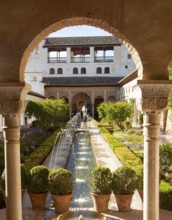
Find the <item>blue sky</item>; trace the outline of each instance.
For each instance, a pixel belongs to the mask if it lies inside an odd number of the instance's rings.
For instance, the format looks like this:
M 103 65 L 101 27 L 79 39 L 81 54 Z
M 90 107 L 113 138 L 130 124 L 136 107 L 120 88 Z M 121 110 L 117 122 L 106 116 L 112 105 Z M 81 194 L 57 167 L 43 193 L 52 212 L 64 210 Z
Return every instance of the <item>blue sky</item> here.
M 111 34 L 99 28 L 98 28 L 91 26 L 83 25 L 81 26 L 77 26 L 67 27 L 57 31 L 58 32 L 54 32 L 52 33 L 47 37 L 64 37 L 87 36 L 110 36 Z

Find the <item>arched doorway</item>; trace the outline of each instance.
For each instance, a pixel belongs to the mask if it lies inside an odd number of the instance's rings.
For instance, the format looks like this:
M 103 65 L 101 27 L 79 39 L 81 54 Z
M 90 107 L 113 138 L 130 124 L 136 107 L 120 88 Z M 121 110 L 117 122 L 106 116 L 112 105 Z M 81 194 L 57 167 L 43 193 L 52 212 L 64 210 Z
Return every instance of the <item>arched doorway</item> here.
M 82 111 L 87 113 L 91 113 L 91 100 L 90 96 L 85 93 L 79 93 L 75 95 L 72 99 L 72 115 Z

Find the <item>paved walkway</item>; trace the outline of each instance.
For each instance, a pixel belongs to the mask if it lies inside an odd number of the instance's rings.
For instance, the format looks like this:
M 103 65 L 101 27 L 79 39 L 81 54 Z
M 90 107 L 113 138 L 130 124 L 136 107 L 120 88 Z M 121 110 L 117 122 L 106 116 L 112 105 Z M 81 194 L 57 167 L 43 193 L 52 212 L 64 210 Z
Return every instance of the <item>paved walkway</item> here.
M 94 126 L 92 122 L 87 122 L 87 126 L 90 133 L 92 143 L 97 162 L 99 165 L 108 166 L 112 171 L 116 169 L 117 167 L 121 166 L 121 164 L 117 157 L 113 154 L 112 150 L 109 147 L 107 143 L 103 138 L 98 129 Z M 118 212 L 116 202 L 114 197 L 112 194 L 111 200 L 109 206 L 109 211 L 103 214 L 110 220 L 143 220 L 142 202 L 137 192 L 135 192 L 132 202 L 131 206 L 131 210 L 128 212 Z M 27 193 L 25 193 L 23 201 L 23 220 L 53 220 L 57 219 L 57 216 L 54 211 L 50 197 L 50 194 L 48 197 L 46 204 L 47 209 L 43 212 L 33 212 L 31 208 L 31 205 L 29 197 Z M 171 220 L 172 218 L 172 212 L 167 211 L 163 210 L 160 210 L 160 220 Z M 45 160 L 44 165 L 50 166 L 48 165 L 55 166 L 53 165 L 52 164 L 52 155 L 50 154 L 48 158 Z M 0 220 L 6 220 L 5 214 L 6 210 L 7 209 L 0 209 Z M 60 149 L 64 152 L 66 152 L 67 153 L 60 156 L 63 157 L 62 166 L 60 167 L 63 167 L 66 163 L 68 148 L 67 151 Z M 55 161 L 59 158 L 58 154 L 52 152 L 56 157 Z M 59 166 L 61 165 L 58 162 Z

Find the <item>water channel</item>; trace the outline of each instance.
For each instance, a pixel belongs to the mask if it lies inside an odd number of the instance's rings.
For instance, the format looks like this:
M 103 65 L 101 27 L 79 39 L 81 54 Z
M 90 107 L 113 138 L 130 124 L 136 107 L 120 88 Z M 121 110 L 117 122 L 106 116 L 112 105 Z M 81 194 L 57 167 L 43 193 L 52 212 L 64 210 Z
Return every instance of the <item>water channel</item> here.
M 80 132 L 76 132 L 74 139 L 74 141 L 67 166 L 67 169 L 71 171 L 74 177 L 75 181 L 73 191 L 73 198 L 71 202 L 71 208 L 76 209 L 74 210 L 82 209 L 86 209 L 93 208 L 93 205 L 89 187 L 90 177 L 91 170 L 96 166 L 96 163 L 88 131 L 82 131 Z
M 72 172 L 74 179 L 74 185 L 72 193 L 72 200 L 70 204 L 70 208 L 74 211 L 66 213 L 62 214 L 64 215 L 59 216 L 59 220 L 92 220 L 90 219 L 99 220 L 105 220 L 104 216 L 98 213 L 91 211 L 93 208 L 93 204 L 89 186 L 90 182 L 90 175 L 92 170 L 96 165 L 96 161 L 93 150 L 89 133 L 86 126 L 86 123 L 83 122 L 82 121 L 76 130 L 75 133 L 73 140 L 73 143 L 71 149 L 66 168 L 70 171 Z
M 88 220 L 93 219 L 97 220 L 98 219 L 103 219 L 101 215 L 92 211 L 93 209 L 93 204 L 89 186 L 90 179 L 90 175 L 92 170 L 96 165 L 96 161 L 93 150 L 91 142 L 90 135 L 85 122 L 81 122 L 81 119 L 79 115 L 75 115 L 65 129 L 63 130 L 59 141 L 52 151 L 50 156 L 50 160 L 47 160 L 47 164 L 50 169 L 57 167 L 64 167 L 70 171 L 71 171 L 74 179 L 74 185 L 72 193 L 72 200 L 70 206 L 72 212 L 63 215 L 59 215 L 61 220 L 65 219 L 78 220 L 80 215 L 84 217 L 80 219 Z M 65 164 L 67 159 L 67 165 Z

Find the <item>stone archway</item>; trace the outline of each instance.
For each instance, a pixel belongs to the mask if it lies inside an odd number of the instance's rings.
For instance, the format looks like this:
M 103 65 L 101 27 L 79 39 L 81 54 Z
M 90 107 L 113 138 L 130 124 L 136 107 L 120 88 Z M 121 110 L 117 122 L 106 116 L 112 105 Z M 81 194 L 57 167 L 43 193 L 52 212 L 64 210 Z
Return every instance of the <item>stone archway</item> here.
M 137 0 L 131 1 L 120 1 L 110 0 L 110 4 L 102 0 L 99 1 L 99 5 L 94 4 L 90 4 L 90 1 L 84 1 L 81 5 L 79 0 L 71 1 L 64 0 L 58 5 L 52 5 L 47 1 L 41 1 L 41 4 L 36 3 L 32 0 L 24 3 L 19 1 L 11 8 L 8 1 L 4 1 L 0 10 L 2 15 L 1 42 L 0 52 L 1 62 L 1 82 L 5 82 L 1 86 L 1 113 L 5 118 L 5 128 L 4 132 L 7 139 L 6 146 L 13 158 L 7 156 L 6 161 L 8 164 L 9 174 L 14 173 L 6 178 L 9 183 L 8 206 L 8 219 L 12 219 L 17 220 L 21 219 L 21 209 L 19 188 L 20 184 L 19 171 L 19 151 L 18 153 L 19 145 L 19 116 L 24 109 L 25 94 L 28 91 L 20 92 L 24 87 L 23 83 L 19 84 L 18 82 L 24 82 L 24 70 L 29 56 L 31 52 L 45 36 L 52 32 L 68 26 L 87 24 L 107 30 L 115 36 L 119 37 L 128 48 L 134 59 L 139 72 L 140 78 L 142 74 L 142 66 L 136 50 L 131 46 L 130 41 L 139 52 L 144 68 L 144 83 L 140 82 L 140 86 L 143 91 L 143 96 L 144 100 L 140 99 L 140 103 L 143 103 L 144 111 L 148 112 L 145 118 L 145 134 L 148 134 L 145 139 L 145 144 L 152 154 L 144 154 L 147 160 L 145 176 L 147 179 L 145 183 L 146 186 L 144 202 L 145 208 L 145 220 L 158 219 L 158 192 L 159 183 L 158 174 L 158 165 L 153 163 L 158 161 L 158 141 L 156 145 L 154 139 L 159 137 L 159 133 L 155 136 L 150 136 L 150 133 L 155 134 L 158 129 L 159 123 L 159 117 L 157 113 L 158 107 L 160 113 L 166 106 L 166 99 L 163 106 L 159 106 L 159 95 L 160 93 L 162 100 L 167 97 L 166 93 L 161 91 L 166 87 L 165 83 L 160 81 L 162 79 L 167 79 L 167 73 L 166 69 L 169 58 L 172 54 L 172 50 L 168 44 L 172 36 L 172 29 L 170 25 L 172 17 L 170 11 L 170 0 L 158 2 L 154 1 L 145 1 L 141 3 Z M 156 86 L 164 86 L 159 90 L 155 88 L 156 83 L 160 85 Z M 168 29 L 168 35 L 162 34 Z M 12 193 L 12 188 L 18 193 Z M 154 181 L 154 174 L 156 174 L 156 181 Z M 154 80 L 147 82 L 146 79 Z M 8 16 L 5 9 L 8 9 Z M 118 28 L 123 35 L 118 32 Z M 19 70 L 20 65 L 20 75 L 18 74 Z M 15 146 L 15 149 L 9 145 Z
M 91 98 L 85 93 L 80 93 L 76 94 L 74 97 L 73 95 L 72 102 L 72 113 L 75 114 L 78 112 L 84 111 L 92 113 L 91 112 Z M 85 110 L 82 109 L 84 108 Z
M 121 33 L 116 29 L 107 23 L 103 21 L 91 18 L 79 17 L 74 17 L 76 18 L 65 19 L 55 23 L 49 26 L 40 32 L 32 41 L 26 49 L 21 60 L 20 71 L 20 80 L 23 81 L 24 79 L 24 71 L 29 57 L 31 53 L 44 38 L 51 33 L 66 27 L 81 25 L 87 25 L 97 27 L 109 32 L 110 33 L 114 36 L 118 38 L 120 42 L 122 42 L 128 49 L 130 54 L 131 54 L 136 66 L 136 69 L 138 69 L 138 74 L 141 79 L 143 71 L 141 60 L 136 50 L 131 44 L 129 40 Z

